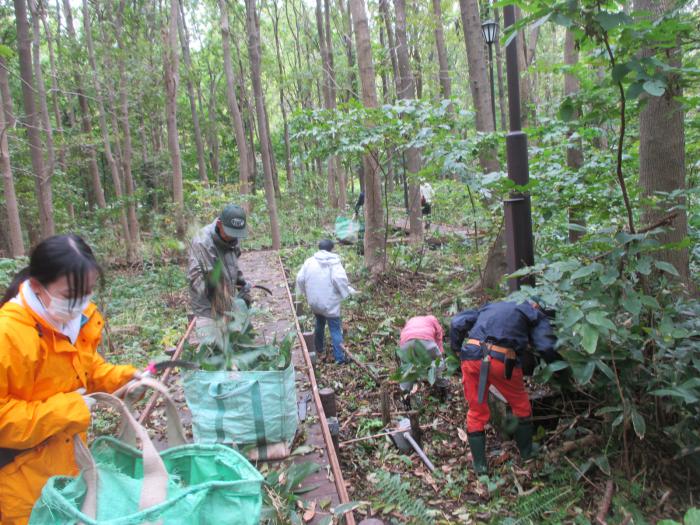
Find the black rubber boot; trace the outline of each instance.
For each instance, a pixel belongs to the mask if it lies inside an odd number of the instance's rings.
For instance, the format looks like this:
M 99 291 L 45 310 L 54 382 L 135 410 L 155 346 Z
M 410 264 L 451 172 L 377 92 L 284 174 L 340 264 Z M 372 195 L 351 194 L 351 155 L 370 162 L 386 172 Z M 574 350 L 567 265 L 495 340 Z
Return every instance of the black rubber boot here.
M 534 456 L 533 449 L 533 444 L 532 440 L 533 436 L 533 424 L 532 419 L 527 418 L 525 419 L 519 419 L 517 428 L 515 430 L 514 435 L 517 446 L 520 452 L 521 459 L 525 461 L 532 458 Z
M 485 432 L 481 431 L 477 432 L 468 433 L 468 440 L 473 460 L 474 470 L 477 475 L 487 474 L 488 471 L 486 455 L 486 449 Z

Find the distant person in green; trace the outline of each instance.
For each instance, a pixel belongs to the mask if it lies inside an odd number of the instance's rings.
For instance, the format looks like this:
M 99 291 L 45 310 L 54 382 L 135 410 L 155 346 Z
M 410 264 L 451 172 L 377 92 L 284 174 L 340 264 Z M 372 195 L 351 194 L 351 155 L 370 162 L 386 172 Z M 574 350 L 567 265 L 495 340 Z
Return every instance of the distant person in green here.
M 199 230 L 191 242 L 187 275 L 189 283 L 189 309 L 195 320 L 195 334 L 190 343 L 198 344 L 202 337 L 213 324 L 213 320 L 230 310 L 237 295 L 250 305 L 250 286 L 244 279 L 238 263 L 241 252 L 240 244 L 248 235 L 246 212 L 240 205 L 228 204 L 213 222 Z M 236 293 L 237 288 L 241 293 Z

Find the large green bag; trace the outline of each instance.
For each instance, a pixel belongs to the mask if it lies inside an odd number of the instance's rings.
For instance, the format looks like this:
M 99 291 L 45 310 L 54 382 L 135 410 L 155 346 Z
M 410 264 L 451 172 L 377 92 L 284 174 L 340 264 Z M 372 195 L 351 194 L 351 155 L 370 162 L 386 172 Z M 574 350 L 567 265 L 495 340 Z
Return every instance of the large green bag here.
M 262 501 L 262 476 L 243 456 L 228 447 L 220 445 L 184 445 L 173 447 L 159 454 L 143 428 L 135 421 L 121 401 L 107 394 L 92 394 L 101 402 L 106 402 L 118 410 L 133 436 L 141 441 L 143 451 L 112 437 L 97 438 L 89 451 L 79 437 L 75 438 L 76 461 L 82 471 L 78 477 L 57 476 L 49 479 L 34 507 L 29 525 L 134 525 L 144 523 L 171 525 L 189 525 L 195 523 L 201 525 L 255 525 L 259 524 Z
M 336 236 L 341 243 L 348 244 L 355 244 L 358 240 L 358 235 L 360 231 L 360 226 L 357 221 L 341 216 L 337 216 L 335 223 L 335 232 Z
M 194 371 L 186 375 L 183 380 L 185 397 L 192 414 L 193 431 L 195 442 L 209 444 L 218 443 L 248 448 L 249 457 L 256 459 L 278 459 L 287 456 L 298 426 L 297 405 L 294 368 L 291 364 L 286 370 L 277 371 Z

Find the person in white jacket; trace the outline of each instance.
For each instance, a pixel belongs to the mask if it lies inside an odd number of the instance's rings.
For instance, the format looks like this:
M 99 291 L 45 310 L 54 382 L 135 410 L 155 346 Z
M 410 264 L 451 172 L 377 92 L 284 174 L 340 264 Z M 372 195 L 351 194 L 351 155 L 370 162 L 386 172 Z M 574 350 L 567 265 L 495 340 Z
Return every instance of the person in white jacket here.
M 320 355 L 324 354 L 324 346 L 325 326 L 327 322 L 330 331 L 335 361 L 339 364 L 345 364 L 346 360 L 343 348 L 343 339 L 340 312 L 340 302 L 351 294 L 358 293 L 349 284 L 346 272 L 341 263 L 339 255 L 332 253 L 335 244 L 330 240 L 324 239 L 318 245 L 319 251 L 305 261 L 296 278 L 297 293 L 306 296 L 310 307 L 315 316 L 315 342 L 316 350 Z

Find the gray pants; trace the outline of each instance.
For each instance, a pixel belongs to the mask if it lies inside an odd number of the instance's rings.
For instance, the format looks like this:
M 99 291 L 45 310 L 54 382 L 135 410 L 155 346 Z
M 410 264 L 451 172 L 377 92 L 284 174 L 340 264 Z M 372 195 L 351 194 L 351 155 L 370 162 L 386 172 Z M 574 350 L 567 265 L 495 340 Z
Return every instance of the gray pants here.
M 437 369 L 436 380 L 435 385 L 438 387 L 445 387 L 449 385 L 449 381 L 442 376 L 446 367 L 444 358 L 442 355 L 436 342 L 432 340 L 413 339 L 400 346 L 400 350 L 404 350 L 412 344 L 416 342 L 421 343 L 428 353 L 435 359 L 440 358 L 440 362 Z M 401 390 L 405 392 L 411 392 L 414 382 L 402 382 L 400 385 Z

